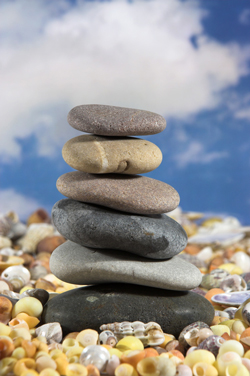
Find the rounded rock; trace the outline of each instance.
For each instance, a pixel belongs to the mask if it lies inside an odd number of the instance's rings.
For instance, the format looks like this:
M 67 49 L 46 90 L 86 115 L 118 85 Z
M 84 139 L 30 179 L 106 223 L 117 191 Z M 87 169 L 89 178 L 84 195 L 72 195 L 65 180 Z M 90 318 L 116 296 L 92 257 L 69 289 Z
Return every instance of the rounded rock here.
M 167 184 L 158 180 L 138 175 L 106 174 L 90 174 L 79 171 L 74 171 L 61 175 L 57 181 L 57 189 L 61 194 L 74 200 L 100 205 L 114 209 L 137 214 L 157 214 L 166 213 L 175 209 L 179 204 L 180 198 L 178 193 L 174 188 Z
M 149 135 L 162 132 L 166 126 L 166 120 L 161 116 L 152 112 L 141 110 L 122 107 L 94 104 L 87 105 L 82 105 L 74 107 L 69 113 L 67 118 L 70 125 L 74 128 L 81 131 L 89 133 L 93 133 L 98 135 L 115 136 L 142 135 Z
M 159 166 L 162 160 L 162 154 L 159 148 L 154 144 L 146 140 L 136 138 L 122 137 L 116 138 L 96 136 L 97 135 L 84 135 L 73 138 L 67 141 L 62 150 L 62 155 L 65 162 L 73 168 L 80 171 L 97 174 L 110 173 L 137 174 L 146 173 L 155 169 Z
M 167 259 L 181 252 L 187 244 L 187 235 L 181 226 L 171 218 L 163 214 L 151 216 L 145 216 L 133 215 L 69 199 L 63 199 L 56 203 L 52 210 L 52 214 L 53 222 L 59 232 L 68 239 L 76 243 L 87 247 L 103 249 L 113 249 L 127 251 L 144 257 L 158 259 Z

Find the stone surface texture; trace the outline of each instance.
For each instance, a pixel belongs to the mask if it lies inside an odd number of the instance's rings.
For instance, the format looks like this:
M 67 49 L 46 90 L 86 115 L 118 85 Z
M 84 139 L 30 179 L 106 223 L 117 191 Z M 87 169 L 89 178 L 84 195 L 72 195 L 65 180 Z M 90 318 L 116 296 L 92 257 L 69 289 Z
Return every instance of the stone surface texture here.
M 57 181 L 57 189 L 65 196 L 75 200 L 104 206 L 118 210 L 139 214 L 157 214 L 166 213 L 175 209 L 179 204 L 180 198 L 178 193 L 174 188 L 167 184 L 158 180 L 138 175 L 106 174 L 90 174 L 79 171 L 74 171 L 61 175 Z
M 127 213 L 91 204 L 88 204 L 70 199 L 64 199 L 57 202 L 52 209 L 52 217 L 53 223 L 59 232 L 66 238 L 83 246 L 95 248 L 123 250 L 145 257 L 156 259 L 166 259 L 174 256 L 182 251 L 185 247 L 187 243 L 187 236 L 183 228 L 175 221 L 166 215 L 162 214 L 151 216 L 144 216 Z
M 189 292 L 179 292 L 134 285 L 116 283 L 83 287 L 66 292 L 59 295 L 48 301 L 44 309 L 42 317 L 42 323 L 59 322 L 65 335 L 71 332 L 78 332 L 86 329 L 91 328 L 100 332 L 100 325 L 110 323 L 128 321 L 157 322 L 165 333 L 173 334 L 177 338 L 184 327 L 196 321 L 202 321 L 210 325 L 214 316 L 214 310 L 210 302 L 203 297 L 195 293 Z
M 68 121 L 71 126 L 76 129 L 84 132 L 107 136 L 151 135 L 162 132 L 166 126 L 166 120 L 158 114 L 152 112 L 141 110 L 122 107 L 104 105 L 90 104 L 88 105 L 82 105 L 74 107 L 68 114 Z
M 62 155 L 66 163 L 77 170 L 89 173 L 112 173 L 135 174 L 146 173 L 155 169 L 159 166 L 162 160 L 162 154 L 159 148 L 153 143 L 143 139 L 128 137 L 105 137 L 93 135 L 83 135 L 71 139 L 64 144 L 62 151 Z
M 151 260 L 125 252 L 113 250 L 98 250 L 91 248 L 84 247 L 70 241 L 67 241 L 56 249 L 52 254 L 50 261 L 51 272 L 64 281 L 75 284 L 91 284 L 111 282 L 122 282 L 130 284 L 135 284 L 173 290 L 188 290 L 197 287 L 200 283 L 202 279 L 202 275 L 198 268 L 177 256 L 168 260 L 151 262 Z

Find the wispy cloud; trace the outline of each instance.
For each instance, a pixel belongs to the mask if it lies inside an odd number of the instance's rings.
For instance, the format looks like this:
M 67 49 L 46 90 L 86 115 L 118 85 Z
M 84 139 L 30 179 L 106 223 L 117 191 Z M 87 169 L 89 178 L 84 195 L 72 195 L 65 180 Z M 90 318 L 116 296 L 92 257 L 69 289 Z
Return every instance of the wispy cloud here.
M 250 23 L 250 8 L 245 8 L 247 9 L 244 9 L 241 13 L 239 17 L 239 22 L 245 25 L 249 25 Z
M 39 0 L 31 3 L 26 0 L 3 0 L 0 5 L 0 10 L 3 21 L 0 25 L 2 43 L 0 51 L 1 61 L 1 125 L 0 152 L 7 161 L 21 156 L 21 150 L 17 140 L 35 134 L 38 144 L 37 152 L 41 155 L 53 156 L 55 148 L 59 148 L 73 133 L 66 121 L 67 112 L 74 106 L 86 103 L 97 103 L 140 108 L 155 111 L 167 117 L 183 118 L 205 109 L 214 108 L 220 103 L 222 91 L 237 83 L 246 72 L 246 63 L 250 56 L 244 49 L 236 44 L 222 44 L 209 38 L 203 29 L 202 20 L 205 14 L 201 9 L 198 2 L 184 2 L 180 0 L 137 0 L 130 2 L 125 0 L 101 2 L 80 0 L 74 5 L 66 1 L 55 2 Z M 198 41 L 196 47 L 189 41 L 194 35 Z
M 41 205 L 38 201 L 34 199 L 21 194 L 17 192 L 13 189 L 8 189 L 4 190 L 0 190 L 0 210 L 3 215 L 9 211 L 15 211 L 21 219 L 26 219 L 28 215 L 29 215 L 34 211 L 41 207 Z
M 214 161 L 222 158 L 226 158 L 229 156 L 228 152 L 224 151 L 209 151 L 211 152 L 206 151 L 204 145 L 197 141 L 193 141 L 191 142 L 190 142 L 186 150 L 173 156 L 173 160 L 175 161 L 178 168 L 184 168 L 190 164 L 208 164 Z

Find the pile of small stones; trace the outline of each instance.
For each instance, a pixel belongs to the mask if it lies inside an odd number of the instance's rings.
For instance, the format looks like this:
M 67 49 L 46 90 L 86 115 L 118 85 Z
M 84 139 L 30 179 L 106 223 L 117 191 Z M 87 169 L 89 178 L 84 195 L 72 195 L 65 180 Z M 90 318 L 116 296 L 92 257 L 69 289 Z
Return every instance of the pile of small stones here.
M 66 240 L 55 229 L 48 214 L 42 208 L 32 213 L 25 224 L 19 221 L 17 214 L 13 212 L 0 216 L 0 262 L 1 272 L 0 289 L 0 375 L 40 375 L 44 376 L 73 375 L 129 375 L 146 374 L 147 367 L 151 367 L 150 375 L 163 374 L 154 371 L 160 367 L 168 370 L 167 375 L 198 375 L 206 369 L 213 375 L 225 375 L 226 369 L 233 361 L 237 366 L 241 376 L 249 375 L 250 365 L 250 329 L 248 300 L 244 304 L 214 303 L 211 298 L 220 292 L 219 297 L 226 290 L 231 297 L 237 296 L 237 291 L 248 293 L 250 276 L 250 234 L 249 227 L 243 227 L 236 218 L 207 218 L 201 213 L 183 212 L 179 208 L 167 214 L 179 222 L 189 236 L 189 241 L 180 256 L 197 266 L 203 275 L 201 285 L 193 290 L 197 295 L 201 294 L 213 304 L 215 312 L 212 322 L 208 325 L 199 319 L 184 327 L 176 336 L 162 330 L 164 341 L 157 345 L 144 341 L 130 327 L 135 327 L 135 323 L 121 323 L 115 327 L 105 326 L 96 331 L 90 326 L 64 335 L 61 325 L 55 321 L 45 324 L 42 320 L 44 307 L 48 300 L 69 290 L 73 291 L 81 286 L 66 283 L 60 280 L 50 272 L 49 259 L 55 248 Z M 228 277 L 238 276 L 242 283 L 227 283 Z M 79 316 L 85 313 L 78 311 L 77 305 L 71 307 Z M 128 357 L 129 350 L 134 351 Z M 94 309 L 90 314 L 95 315 Z

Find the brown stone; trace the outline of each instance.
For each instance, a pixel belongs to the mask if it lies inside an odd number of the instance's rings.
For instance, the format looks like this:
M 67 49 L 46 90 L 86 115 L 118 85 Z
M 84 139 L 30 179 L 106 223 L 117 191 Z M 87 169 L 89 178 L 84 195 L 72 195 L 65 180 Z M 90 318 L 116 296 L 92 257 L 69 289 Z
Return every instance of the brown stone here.
M 35 211 L 35 212 L 30 215 L 27 221 L 27 224 L 28 226 L 34 223 L 50 223 L 50 217 L 46 210 L 42 209 L 44 208 L 40 208 Z
M 51 253 L 60 245 L 63 244 L 66 240 L 63 236 L 59 235 L 53 235 L 55 236 L 50 236 L 43 239 L 38 243 L 37 248 L 37 253 L 43 253 L 43 252 L 52 254 Z
M 106 174 L 101 175 L 84 173 L 85 172 L 76 171 L 63 174 L 57 181 L 57 189 L 65 196 L 75 200 L 105 206 L 114 209 L 139 214 L 157 214 L 166 213 L 175 209 L 179 203 L 179 194 L 174 188 L 167 184 L 154 179 L 138 175 L 128 175 Z

